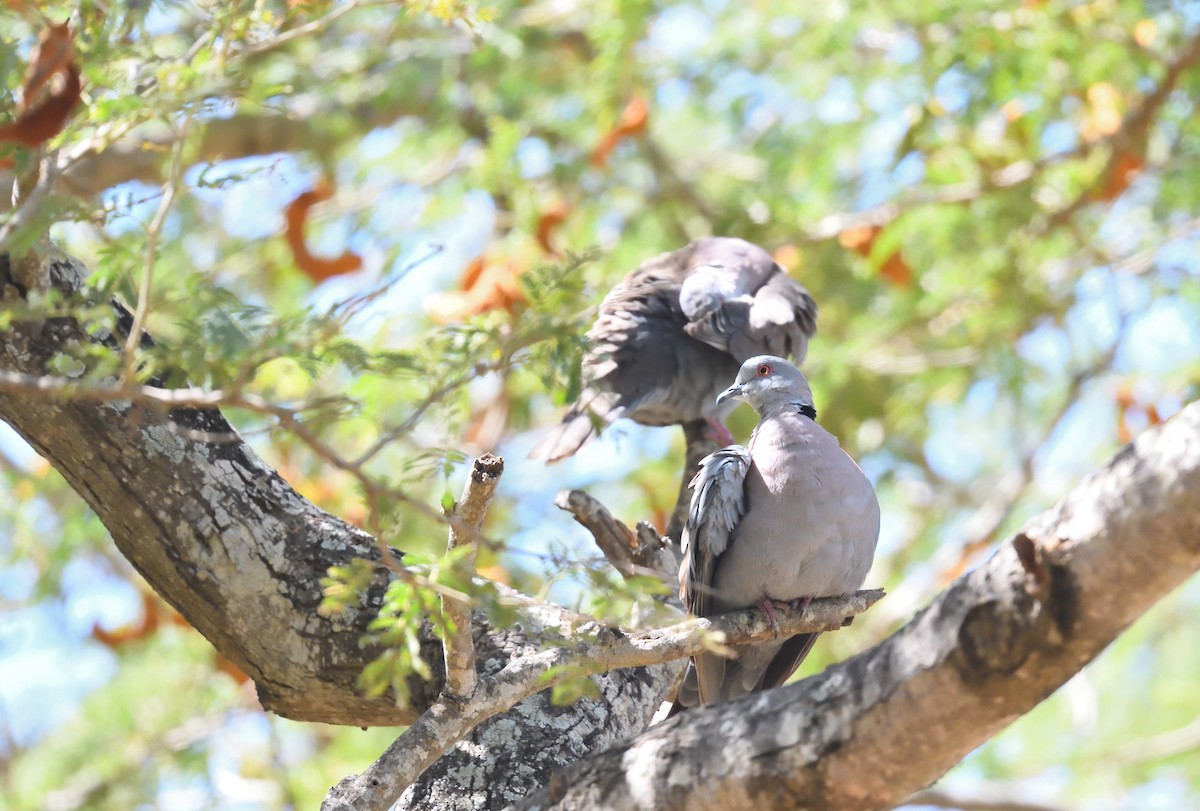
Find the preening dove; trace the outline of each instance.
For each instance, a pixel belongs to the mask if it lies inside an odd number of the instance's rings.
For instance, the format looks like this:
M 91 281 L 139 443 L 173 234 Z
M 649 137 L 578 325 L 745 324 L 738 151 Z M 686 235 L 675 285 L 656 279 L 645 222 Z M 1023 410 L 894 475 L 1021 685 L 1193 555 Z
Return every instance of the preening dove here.
M 764 353 L 793 357 L 799 364 L 816 329 L 817 306 L 806 288 L 791 279 L 764 249 L 737 238 L 706 238 L 644 262 L 608 294 L 588 335 L 590 347 L 582 362 L 585 389 L 559 425 L 538 443 L 529 456 L 552 462 L 571 456 L 595 434 L 597 427 L 624 416 L 645 425 L 658 426 L 708 420 L 722 443 L 733 441 L 720 423 L 735 404 L 714 401 L 747 358 Z
M 774 621 L 774 602 L 787 602 L 847 594 L 860 588 L 871 566 L 880 526 L 880 507 L 872 485 L 857 464 L 840 448 L 837 439 L 817 423 L 811 390 L 803 374 L 782 358 L 765 355 L 747 359 L 737 374 L 735 382 L 717 398 L 722 403 L 738 398 L 751 404 L 761 415 L 748 447 L 732 445 L 706 457 L 692 483 L 693 492 L 682 541 L 684 557 L 680 573 L 681 600 L 694 616 L 711 616 L 757 605 Z M 709 652 L 694 656 L 671 712 L 695 705 L 721 702 L 784 684 L 810 650 L 818 634 L 800 634 L 784 640 L 733 647 L 733 659 Z

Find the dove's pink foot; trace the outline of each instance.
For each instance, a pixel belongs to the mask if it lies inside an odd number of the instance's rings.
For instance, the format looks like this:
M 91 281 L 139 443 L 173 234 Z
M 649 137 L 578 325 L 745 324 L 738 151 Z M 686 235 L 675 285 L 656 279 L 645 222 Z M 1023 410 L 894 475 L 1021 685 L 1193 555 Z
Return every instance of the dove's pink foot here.
M 769 624 L 773 631 L 778 635 L 779 626 L 776 611 L 775 601 L 768 597 L 763 597 L 756 603 L 756 607 L 766 615 Z
M 707 428 L 704 435 L 710 440 L 720 446 L 725 447 L 735 444 L 735 440 L 727 428 L 719 421 L 711 419 L 707 421 Z

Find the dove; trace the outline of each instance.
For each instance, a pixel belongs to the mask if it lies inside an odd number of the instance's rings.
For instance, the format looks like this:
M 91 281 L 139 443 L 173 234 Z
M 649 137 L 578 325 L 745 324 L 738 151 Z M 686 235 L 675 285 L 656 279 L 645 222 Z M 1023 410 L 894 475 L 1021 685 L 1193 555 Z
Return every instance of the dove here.
M 641 264 L 607 295 L 587 336 L 589 347 L 582 362 L 583 391 L 559 424 L 540 440 L 529 455 L 552 463 L 573 455 L 605 425 L 623 416 L 652 427 L 708 420 L 713 437 L 722 445 L 733 441 L 721 422 L 737 404 L 715 399 L 747 358 L 764 353 L 791 357 L 801 363 L 816 329 L 817 306 L 811 295 L 761 248 L 740 238 L 716 237 L 698 240 L 681 249 L 654 257 Z
M 880 508 L 873 486 L 858 465 L 840 447 L 837 439 L 817 422 L 810 386 L 801 371 L 781 357 L 763 355 L 750 358 L 739 369 L 735 381 L 716 398 L 720 403 L 743 399 L 761 415 L 747 448 L 733 444 L 705 457 L 691 483 L 692 496 L 682 538 L 683 558 L 679 576 L 681 600 L 692 615 L 708 617 L 757 605 L 775 626 L 775 605 L 853 593 L 863 584 L 873 561 L 880 525 Z M 706 652 L 693 657 L 671 713 L 693 705 L 718 703 L 784 684 L 809 652 L 818 634 L 808 633 L 784 639 L 732 647 L 732 658 Z

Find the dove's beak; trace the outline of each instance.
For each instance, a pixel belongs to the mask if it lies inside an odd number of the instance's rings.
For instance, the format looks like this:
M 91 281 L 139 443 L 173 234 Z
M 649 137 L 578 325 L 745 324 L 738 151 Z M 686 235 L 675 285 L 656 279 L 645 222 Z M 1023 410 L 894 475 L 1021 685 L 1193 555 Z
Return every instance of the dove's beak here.
M 731 399 L 740 397 L 743 393 L 743 389 L 742 384 L 735 383 L 722 392 L 716 399 L 716 404 L 719 405 Z

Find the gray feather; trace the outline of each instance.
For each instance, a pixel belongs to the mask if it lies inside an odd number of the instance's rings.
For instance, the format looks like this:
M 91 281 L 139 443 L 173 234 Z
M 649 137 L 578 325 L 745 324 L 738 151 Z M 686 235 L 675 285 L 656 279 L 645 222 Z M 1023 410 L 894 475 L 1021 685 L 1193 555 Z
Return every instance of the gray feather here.
M 710 616 L 750 607 L 765 598 L 782 601 L 842 595 L 860 588 L 870 568 L 879 532 L 879 504 L 869 480 L 833 437 L 811 418 L 812 396 L 806 380 L 795 367 L 778 357 L 758 356 L 748 359 L 737 375 L 735 391 L 761 414 L 748 449 L 733 445 L 706 458 L 693 482 L 691 507 L 684 533 L 685 555 L 680 572 L 681 594 L 688 609 L 697 616 Z M 720 702 L 785 683 L 811 649 L 817 634 L 802 634 L 783 640 L 733 647 L 730 658 L 707 652 L 693 657 L 694 684 L 679 693 L 677 705 Z
M 741 239 L 716 237 L 699 240 L 679 250 L 649 259 L 628 275 L 602 302 L 596 321 L 586 336 L 590 345 L 581 365 L 586 386 L 609 395 L 603 415 L 581 399 L 564 415 L 564 424 L 536 446 L 531 456 L 555 461 L 572 454 L 595 434 L 595 430 L 584 431 L 579 415 L 593 413 L 592 428 L 609 423 L 614 412 L 645 425 L 658 426 L 724 418 L 733 407 L 713 402 L 747 357 L 770 351 L 802 357 L 816 328 L 816 306 L 805 288 L 790 278 L 765 250 Z

